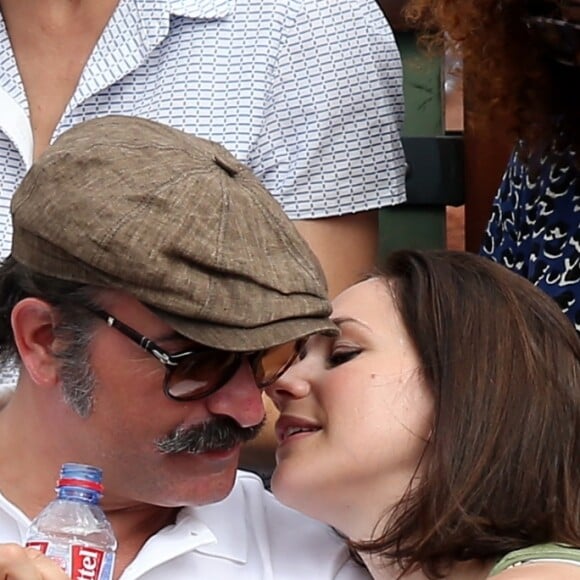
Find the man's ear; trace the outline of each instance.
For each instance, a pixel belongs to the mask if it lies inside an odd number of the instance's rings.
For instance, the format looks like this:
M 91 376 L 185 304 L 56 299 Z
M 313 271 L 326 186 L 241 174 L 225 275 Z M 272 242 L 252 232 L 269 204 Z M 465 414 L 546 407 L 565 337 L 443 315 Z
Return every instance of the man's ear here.
M 57 314 L 49 304 L 37 298 L 25 298 L 16 304 L 12 310 L 11 321 L 15 343 L 23 366 L 34 383 L 43 386 L 51 386 L 59 383 L 59 364 L 54 355 L 54 349 L 56 342 L 54 331 L 57 320 Z

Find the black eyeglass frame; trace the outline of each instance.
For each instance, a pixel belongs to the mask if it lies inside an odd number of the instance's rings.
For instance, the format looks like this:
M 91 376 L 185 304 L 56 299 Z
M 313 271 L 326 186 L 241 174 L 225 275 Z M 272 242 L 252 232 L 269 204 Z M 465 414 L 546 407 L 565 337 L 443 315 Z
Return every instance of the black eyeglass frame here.
M 232 362 L 219 376 L 219 380 L 210 388 L 200 389 L 200 393 L 194 393 L 180 396 L 172 394 L 170 388 L 171 376 L 181 361 L 190 356 L 207 352 L 220 350 L 213 347 L 203 346 L 171 354 L 147 337 L 121 321 L 103 309 L 85 307 L 86 310 L 104 321 L 109 327 L 114 328 L 144 350 L 156 358 L 165 368 L 165 375 L 163 383 L 163 393 L 170 399 L 176 401 L 190 401 L 202 399 L 216 392 L 228 382 L 238 370 L 244 359 L 247 358 L 253 373 L 256 378 L 256 368 L 261 358 L 266 354 L 267 350 L 250 352 L 241 352 L 225 351 L 233 357 Z M 255 380 L 259 389 L 264 389 L 276 381 L 293 363 L 297 357 L 306 338 L 296 341 L 295 352 L 270 379 L 262 381 Z

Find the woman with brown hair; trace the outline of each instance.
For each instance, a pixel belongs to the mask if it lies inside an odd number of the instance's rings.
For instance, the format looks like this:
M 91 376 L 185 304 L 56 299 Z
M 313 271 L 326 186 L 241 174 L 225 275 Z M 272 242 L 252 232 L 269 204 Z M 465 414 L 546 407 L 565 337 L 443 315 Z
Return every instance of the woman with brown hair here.
M 409 0 L 406 10 L 409 20 L 425 33 L 424 38 L 431 46 L 452 51 L 464 56 L 469 90 L 469 108 L 476 116 L 468 119 L 478 130 L 482 119 L 509 128 L 517 142 L 495 199 L 481 250 L 483 254 L 526 277 L 554 298 L 580 333 L 580 209 L 578 185 L 579 163 L 577 152 L 580 141 L 580 109 L 577 104 L 580 90 L 580 0 Z
M 281 412 L 276 428 L 279 445 L 272 489 L 282 502 L 330 525 L 346 536 L 375 579 L 422 580 L 440 578 L 452 580 L 580 579 L 580 340 L 555 303 L 523 278 L 482 257 L 467 253 L 400 251 L 390 256 L 382 273 L 345 290 L 334 302 L 334 318 L 341 331 L 338 337 L 311 336 L 295 363 L 268 392 Z

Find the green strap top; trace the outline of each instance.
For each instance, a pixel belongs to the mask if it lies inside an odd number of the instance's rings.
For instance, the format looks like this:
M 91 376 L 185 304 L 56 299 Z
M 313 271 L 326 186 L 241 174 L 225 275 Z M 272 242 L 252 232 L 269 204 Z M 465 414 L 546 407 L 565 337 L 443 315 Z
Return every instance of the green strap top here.
M 491 577 L 514 566 L 528 562 L 547 561 L 566 563 L 580 566 L 580 549 L 565 545 L 553 543 L 541 544 L 510 552 L 497 562 L 491 571 L 489 577 Z

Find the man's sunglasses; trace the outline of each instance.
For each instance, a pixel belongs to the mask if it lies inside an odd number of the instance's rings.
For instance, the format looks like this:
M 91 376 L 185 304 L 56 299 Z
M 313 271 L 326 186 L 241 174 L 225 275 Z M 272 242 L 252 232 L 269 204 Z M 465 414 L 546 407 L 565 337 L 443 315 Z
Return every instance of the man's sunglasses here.
M 201 399 L 215 392 L 225 385 L 235 374 L 245 359 L 249 362 L 258 387 L 262 389 L 272 384 L 292 365 L 299 353 L 306 339 L 295 341 L 258 352 L 233 352 L 202 346 L 171 354 L 166 351 L 151 340 L 103 310 L 96 308 L 87 308 L 88 311 L 105 321 L 109 327 L 114 328 L 152 355 L 164 366 L 166 370 L 163 385 L 163 391 L 170 399 L 178 401 L 189 401 Z

